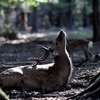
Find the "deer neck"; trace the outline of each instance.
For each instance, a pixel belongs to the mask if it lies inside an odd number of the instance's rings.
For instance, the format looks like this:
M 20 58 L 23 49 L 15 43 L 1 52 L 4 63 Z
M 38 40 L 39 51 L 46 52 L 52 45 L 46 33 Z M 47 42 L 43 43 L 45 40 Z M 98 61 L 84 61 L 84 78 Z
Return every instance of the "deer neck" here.
M 64 51 L 60 53 L 60 55 L 55 56 L 54 61 L 57 68 L 58 68 L 62 67 L 61 68 L 68 66 L 70 66 L 71 62 L 71 60 L 70 60 L 68 52 L 66 50 L 62 50 Z M 58 67 L 58 66 L 59 66 L 60 67 Z
M 66 78 L 70 77 L 73 69 L 72 63 L 69 57 L 69 55 L 66 55 L 69 53 L 63 53 L 63 55 L 59 55 L 54 58 L 54 62 L 55 62 L 53 67 L 55 67 L 57 74 L 58 72 L 60 76 L 65 80 L 66 80 Z

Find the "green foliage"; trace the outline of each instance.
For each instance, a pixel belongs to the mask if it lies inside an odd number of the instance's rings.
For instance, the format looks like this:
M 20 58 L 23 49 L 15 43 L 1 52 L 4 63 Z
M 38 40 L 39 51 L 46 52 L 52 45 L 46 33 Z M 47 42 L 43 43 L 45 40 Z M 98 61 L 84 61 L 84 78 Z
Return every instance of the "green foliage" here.
M 33 1 L 29 0 L 30 1 L 26 1 L 23 3 L 29 6 L 33 6 L 35 7 L 39 6 L 40 2 Z
M 55 8 L 61 10 L 65 10 L 69 7 L 70 3 L 68 3 L 60 1 L 61 2 L 59 2 L 55 4 L 54 3 Z
M 4 25 L 1 29 L 0 37 L 1 36 L 2 36 L 11 40 L 16 39 L 17 39 L 17 35 L 15 31 L 12 29 L 11 30 L 11 25 L 9 24 L 4 24 Z
M 2 8 L 6 8 L 16 5 L 23 3 L 27 4 L 27 5 L 36 7 L 39 6 L 40 3 L 47 3 L 49 1 L 47 0 L 0 0 L 0 7 Z
M 25 0 L 24 3 L 30 6 L 32 6 L 36 7 L 40 5 L 40 3 L 47 3 L 49 1 L 47 0 Z

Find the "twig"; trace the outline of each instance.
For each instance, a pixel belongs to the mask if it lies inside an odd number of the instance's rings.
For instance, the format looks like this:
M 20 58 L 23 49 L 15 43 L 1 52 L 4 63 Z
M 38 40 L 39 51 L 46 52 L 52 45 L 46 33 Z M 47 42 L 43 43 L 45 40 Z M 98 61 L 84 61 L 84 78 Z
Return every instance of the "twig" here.
M 76 79 L 85 79 L 83 78 L 88 79 L 90 78 L 88 77 L 93 77 L 93 75 L 89 76 L 91 75 L 84 75 L 86 76 L 81 76 Z
M 100 59 L 100 54 L 96 54 L 95 56 L 95 60 L 92 62 L 98 62 Z
M 94 60 L 93 63 L 98 62 L 100 59 L 99 57 L 98 59 Z
M 79 67 L 84 63 L 88 61 L 88 59 L 86 59 L 84 60 L 74 67 Z

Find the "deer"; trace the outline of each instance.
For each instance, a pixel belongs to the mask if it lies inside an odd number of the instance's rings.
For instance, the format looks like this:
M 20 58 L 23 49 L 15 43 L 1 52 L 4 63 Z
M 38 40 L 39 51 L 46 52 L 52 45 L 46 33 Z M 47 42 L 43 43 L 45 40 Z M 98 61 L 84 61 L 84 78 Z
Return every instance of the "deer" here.
M 0 87 L 4 89 L 8 87 L 14 88 L 15 87 L 19 87 L 27 91 L 34 90 L 38 90 L 50 92 L 48 91 L 61 91 L 70 87 L 69 83 L 71 75 L 72 75 L 72 71 L 73 67 L 72 62 L 66 49 L 66 35 L 67 35 L 64 31 L 60 31 L 57 37 L 49 47 L 47 48 L 43 46 L 38 46 L 41 48 L 44 50 L 45 50 L 45 52 L 43 56 L 39 58 L 36 58 L 32 57 L 28 59 L 35 61 L 32 65 L 18 66 L 19 67 L 10 68 L 0 73 Z M 46 58 L 51 55 L 53 55 L 54 62 L 52 63 L 47 64 L 39 65 L 39 61 L 40 62 L 46 59 Z
M 67 47 L 67 49 L 73 61 L 73 52 L 78 50 L 82 50 L 84 52 L 85 56 L 86 59 L 89 60 L 91 59 L 92 55 L 90 51 L 90 48 L 94 47 L 93 46 L 93 42 L 86 39 L 81 39 L 77 40 L 69 41 L 66 47 Z

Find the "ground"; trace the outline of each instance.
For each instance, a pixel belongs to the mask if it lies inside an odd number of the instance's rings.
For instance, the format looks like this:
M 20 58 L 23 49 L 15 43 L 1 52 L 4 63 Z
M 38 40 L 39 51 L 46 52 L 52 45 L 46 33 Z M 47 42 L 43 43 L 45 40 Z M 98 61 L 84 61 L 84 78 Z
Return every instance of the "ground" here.
M 41 37 L 37 38 L 36 39 L 35 35 L 29 36 L 31 35 L 26 35 L 29 37 L 27 38 L 14 40 L 10 41 L 11 40 L 6 40 L 1 37 L 0 48 L 0 71 L 2 71 L 9 68 L 10 67 L 14 67 L 22 65 L 31 64 L 34 62 L 28 61 L 29 56 L 30 57 L 39 57 L 45 52 L 36 47 L 38 46 L 36 45 L 43 45 L 47 47 L 51 44 L 52 40 L 52 36 L 50 41 L 50 38 L 49 40 L 45 37 L 44 39 L 42 34 Z M 14 100 L 66 100 L 67 97 L 72 95 L 76 93 L 76 94 L 84 90 L 85 87 L 83 86 L 87 86 L 92 76 L 96 74 L 99 70 L 100 72 L 100 61 L 93 63 L 94 62 L 86 63 L 85 63 L 80 66 L 76 67 L 76 66 L 81 60 L 79 59 L 84 59 L 84 54 L 82 52 L 78 51 L 74 53 L 73 72 L 71 79 L 71 82 L 80 82 L 80 84 L 76 87 L 73 85 L 71 90 L 66 90 L 61 92 L 57 91 L 53 93 L 45 94 L 44 93 L 44 97 L 41 97 L 41 95 L 37 96 L 37 97 L 32 95 L 37 94 L 37 92 L 35 91 L 28 92 L 32 94 L 27 96 L 26 96 L 18 91 L 14 90 L 10 91 L 6 91 L 6 92 L 11 99 Z M 93 56 L 95 56 L 95 54 L 100 54 L 100 42 L 97 42 L 96 44 L 95 42 L 93 48 L 91 48 L 91 53 L 92 51 Z M 40 63 L 40 64 L 52 62 L 52 59 L 48 58 L 48 59 Z M 100 100 L 98 99 L 88 98 L 87 100 Z M 22 98 L 20 99 L 14 99 L 18 97 Z M 24 98 L 26 99 L 23 99 Z

